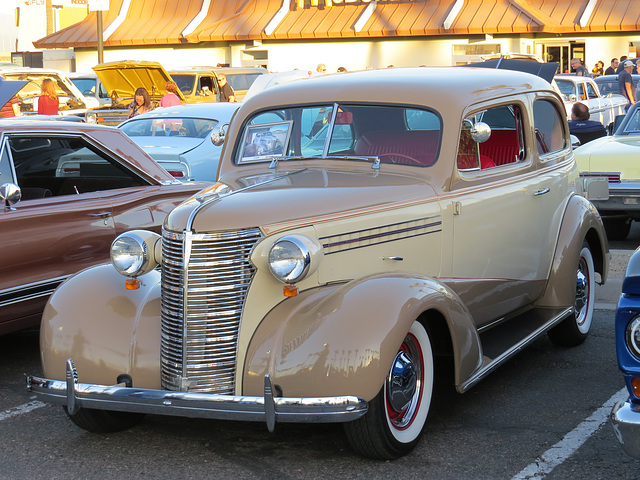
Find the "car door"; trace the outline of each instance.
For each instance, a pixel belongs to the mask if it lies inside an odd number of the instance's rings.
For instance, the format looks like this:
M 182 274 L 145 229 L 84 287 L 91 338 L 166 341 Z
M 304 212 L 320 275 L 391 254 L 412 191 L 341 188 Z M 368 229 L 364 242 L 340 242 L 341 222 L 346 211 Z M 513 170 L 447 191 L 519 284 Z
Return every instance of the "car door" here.
M 515 103 L 490 108 L 467 117 L 474 123 L 483 119 L 493 127 L 490 139 L 483 143 L 472 145 L 471 156 L 479 155 L 474 166 L 469 161 L 468 142 L 462 129 L 457 165 L 459 180 L 453 184 L 454 201 L 452 205 L 453 225 L 453 251 L 451 267 L 451 285 L 469 308 L 477 325 L 487 323 L 530 303 L 543 288 L 541 233 L 539 228 L 536 196 L 539 186 L 532 159 L 526 156 L 523 141 L 523 104 Z
M 0 217 L 3 245 L 0 255 L 0 308 L 12 304 L 13 315 L 28 315 L 42 307 L 43 299 L 63 278 L 84 268 L 108 260 L 110 245 L 116 234 L 112 202 L 101 195 L 101 190 L 116 191 L 120 188 L 140 188 L 145 182 L 132 173 L 117 167 L 117 162 L 78 135 L 36 134 L 3 135 L 1 149 L 2 182 L 10 179 L 22 189 L 23 199 L 10 208 L 3 208 Z M 109 174 L 109 168 L 117 172 Z M 0 309 L 0 321 L 4 318 Z
M 600 121 L 604 125 L 608 125 L 611 121 L 612 114 L 611 113 L 611 103 L 610 99 L 605 99 L 599 96 L 593 84 L 589 82 L 584 82 L 583 84 L 588 99 L 587 103 L 589 108 L 590 119 Z
M 537 220 L 541 234 L 541 264 L 546 270 L 539 273 L 546 278 L 549 274 L 566 202 L 568 198 L 574 190 L 575 170 L 571 147 L 565 139 L 566 135 L 562 114 L 554 100 L 550 98 L 537 98 L 533 104 L 533 116 L 536 146 L 539 159 L 538 176 L 539 183 L 535 198 L 537 206 Z

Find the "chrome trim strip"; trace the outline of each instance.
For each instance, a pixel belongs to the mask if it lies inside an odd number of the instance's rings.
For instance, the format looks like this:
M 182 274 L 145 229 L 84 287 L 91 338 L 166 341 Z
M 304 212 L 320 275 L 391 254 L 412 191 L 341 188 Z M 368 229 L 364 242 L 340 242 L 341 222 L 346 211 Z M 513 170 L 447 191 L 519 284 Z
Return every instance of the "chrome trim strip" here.
M 47 296 L 49 296 L 56 289 L 58 285 L 71 276 L 72 275 L 64 275 L 66 276 L 57 277 L 43 281 L 23 285 L 7 289 L 0 291 L 0 308 L 10 305 Z
M 276 177 L 276 176 L 268 180 L 251 185 L 223 194 L 215 194 L 211 196 L 211 198 L 205 200 L 191 211 L 185 227 L 186 231 L 193 231 L 193 223 L 197 214 L 205 207 L 229 195 L 234 195 L 241 192 L 268 184 L 307 170 L 306 168 L 300 170 L 283 174 Z
M 507 350 L 480 368 L 464 382 L 459 385 L 457 389 L 460 393 L 464 393 L 497 368 L 528 345 L 537 339 L 540 335 L 556 325 L 569 316 L 574 314 L 574 307 L 567 307 L 548 322 L 537 329 Z
M 187 417 L 250 421 L 265 421 L 269 429 L 275 426 L 276 421 L 299 423 L 337 423 L 355 420 L 367 412 L 368 404 L 363 399 L 353 396 L 323 397 L 273 397 L 274 390 L 269 375 L 265 376 L 265 389 L 264 396 L 235 396 L 229 395 L 179 392 L 118 386 L 113 386 L 79 383 L 77 371 L 71 359 L 67 363 L 67 381 L 54 380 L 31 376 L 27 377 L 27 389 L 35 394 L 40 400 L 51 403 L 66 405 L 70 413 L 80 408 L 86 408 Z

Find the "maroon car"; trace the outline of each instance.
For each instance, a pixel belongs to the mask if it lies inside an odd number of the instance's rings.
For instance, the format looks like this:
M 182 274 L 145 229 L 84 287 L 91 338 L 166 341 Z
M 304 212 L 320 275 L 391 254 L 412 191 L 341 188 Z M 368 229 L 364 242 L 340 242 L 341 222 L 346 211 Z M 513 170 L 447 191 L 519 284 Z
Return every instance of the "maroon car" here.
M 159 233 L 166 215 L 177 205 L 209 184 L 203 183 L 182 183 L 176 180 L 123 133 L 115 128 L 79 123 L 24 120 L 0 120 L 0 198 L 2 202 L 0 217 L 0 335 L 38 324 L 47 297 L 66 277 L 89 266 L 109 261 L 110 244 L 117 235 L 132 228 L 151 228 Z

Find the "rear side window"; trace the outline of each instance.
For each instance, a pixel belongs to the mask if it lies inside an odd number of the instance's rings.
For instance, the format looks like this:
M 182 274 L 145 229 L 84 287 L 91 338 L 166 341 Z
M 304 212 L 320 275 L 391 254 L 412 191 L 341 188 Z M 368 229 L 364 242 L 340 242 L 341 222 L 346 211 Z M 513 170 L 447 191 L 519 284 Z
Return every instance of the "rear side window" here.
M 534 104 L 534 126 L 538 153 L 542 155 L 558 151 L 565 148 L 565 142 L 564 119 L 556 107 L 550 102 L 546 100 L 536 100 Z

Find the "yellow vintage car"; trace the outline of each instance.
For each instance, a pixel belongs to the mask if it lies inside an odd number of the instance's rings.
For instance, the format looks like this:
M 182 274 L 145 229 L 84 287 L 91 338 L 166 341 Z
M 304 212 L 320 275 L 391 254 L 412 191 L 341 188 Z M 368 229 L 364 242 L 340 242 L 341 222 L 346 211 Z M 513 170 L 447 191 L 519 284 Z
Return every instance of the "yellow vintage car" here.
M 85 117 L 86 123 L 96 123 L 106 125 L 117 125 L 128 119 L 128 106 L 133 100 L 137 89 L 141 87 L 146 88 L 154 105 L 158 105 L 161 99 L 167 92 L 165 88 L 166 82 L 173 80 L 160 63 L 148 61 L 118 61 L 96 65 L 93 69 L 111 98 L 111 104 L 87 110 Z M 177 94 L 183 102 L 187 102 L 179 90 Z
M 120 235 L 111 246 L 111 264 L 88 269 L 66 281 L 51 297 L 41 322 L 42 377 L 28 377 L 28 388 L 41 400 L 63 405 L 72 421 L 89 432 L 121 431 L 141 421 L 145 413 L 264 422 L 272 432 L 279 422 L 340 422 L 354 450 L 367 457 L 392 460 L 410 452 L 419 441 L 436 390 L 453 385 L 462 394 L 532 342 L 547 334 L 553 343 L 569 346 L 581 344 L 589 333 L 594 309 L 595 283 L 605 283 L 610 253 L 602 222 L 594 206 L 578 192 L 579 181 L 562 100 L 547 81 L 527 73 L 480 68 L 454 67 L 373 70 L 315 77 L 272 87 L 247 99 L 239 108 L 225 135 L 217 183 L 174 209 L 165 220 L 162 235 L 138 229 Z
M 184 67 L 186 68 L 171 70 L 169 73 L 178 86 L 188 103 L 215 102 L 219 101 L 220 97 L 217 75 L 223 73 L 226 77 L 229 84 L 234 90 L 237 103 L 242 101 L 248 90 L 255 80 L 261 75 L 267 73 L 267 69 L 250 67 L 245 68 L 239 67 Z
M 601 214 L 609 240 L 623 240 L 628 236 L 632 220 L 640 220 L 640 166 L 637 161 L 640 150 L 640 104 L 635 104 L 629 110 L 613 136 L 608 136 L 595 139 L 575 149 L 574 153 L 580 173 L 584 191 Z

